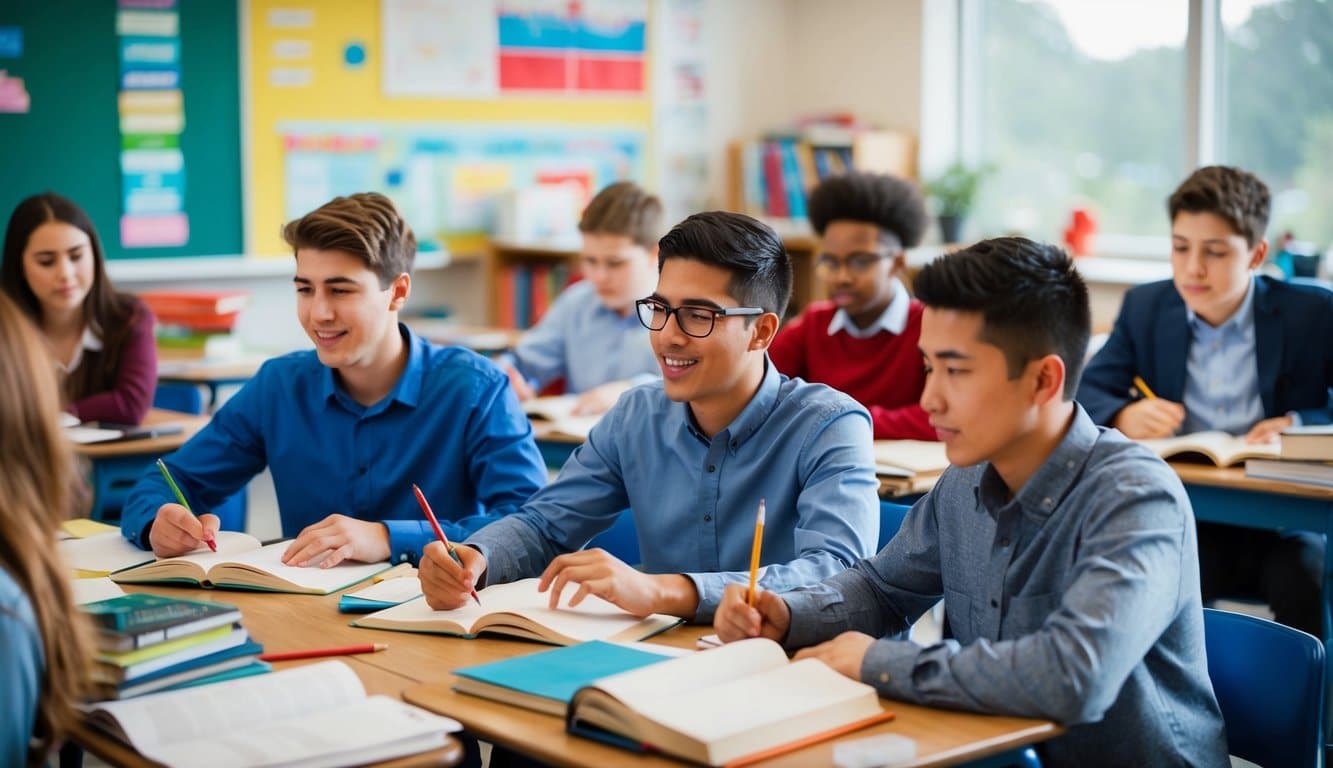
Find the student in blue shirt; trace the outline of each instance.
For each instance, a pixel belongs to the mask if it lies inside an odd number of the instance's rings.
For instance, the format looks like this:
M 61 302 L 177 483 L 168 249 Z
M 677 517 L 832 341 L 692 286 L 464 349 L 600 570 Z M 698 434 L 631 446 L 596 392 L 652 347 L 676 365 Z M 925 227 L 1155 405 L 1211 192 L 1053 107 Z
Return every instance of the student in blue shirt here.
M 579 223 L 582 240 L 580 271 L 585 279 L 566 288 L 512 353 L 499 358 L 521 400 L 527 400 L 552 381 L 563 378 L 566 393 L 577 395 L 575 415 L 594 415 L 606 412 L 631 385 L 653 380 L 661 374 L 647 336 L 634 311 L 634 301 L 650 292 L 655 282 L 656 245 L 663 229 L 663 209 L 660 200 L 633 183 L 625 180 L 606 187 L 589 202 Z
M 1217 430 L 1245 436 L 1250 442 L 1266 442 L 1291 425 L 1329 423 L 1333 418 L 1333 292 L 1315 287 L 1289 284 L 1253 273 L 1267 256 L 1266 230 L 1270 207 L 1270 191 L 1260 179 L 1240 169 L 1212 165 L 1195 171 L 1168 199 L 1172 238 L 1172 279 L 1130 289 L 1108 341 L 1090 362 L 1077 396 L 1097 423 L 1114 426 L 1133 439 L 1162 438 L 1178 432 Z M 1198 524 L 1204 600 L 1231 595 L 1266 599 L 1281 622 L 1322 637 L 1320 590 L 1325 543 L 1322 536 L 1309 533 L 1280 533 L 1202 522 Z M 1157 397 L 1135 397 L 1134 376 L 1140 376 Z
M 411 486 L 418 483 L 439 514 L 448 535 L 457 539 L 518 508 L 547 478 L 529 426 L 503 372 L 484 358 L 463 348 L 434 346 L 397 321 L 410 292 L 415 238 L 388 198 L 373 192 L 337 198 L 285 227 L 283 236 L 295 251 L 298 318 L 316 348 L 272 359 L 214 415 L 210 423 L 165 461 L 195 512 L 205 511 L 227 498 L 267 465 L 272 473 L 285 535 L 296 537 L 283 556 L 287 564 L 331 566 L 343 560 L 415 562 L 425 542 L 434 537 L 415 501 Z M 131 491 L 123 512 L 122 531 L 128 539 L 165 557 L 192 551 L 214 535 L 219 519 L 208 513 L 196 517 L 179 504 L 156 469 L 148 469 Z
M 925 304 L 920 343 L 928 375 L 921 400 L 952 462 L 931 492 L 911 509 L 899 532 L 880 553 L 815 586 L 779 595 L 763 590 L 750 608 L 743 587 L 729 587 L 716 617 L 717 634 L 726 642 L 762 634 L 873 687 L 883 696 L 935 706 L 1056 720 L 1067 732 L 1038 746 L 1043 765 L 1227 765 L 1223 723 L 1207 673 L 1195 538 L 1189 501 L 1178 478 L 1159 458 L 1114 430 L 1097 427 L 1073 398 L 1089 335 L 1090 314 L 1086 287 L 1064 251 L 1020 238 L 1003 238 L 980 243 L 932 262 L 913 280 L 917 297 Z M 924 648 L 896 637 L 942 597 L 956 638 Z
M 435 609 L 462 606 L 473 586 L 540 576 L 554 606 L 569 585 L 572 605 L 591 593 L 637 615 L 665 613 L 700 622 L 710 621 L 725 584 L 747 581 L 757 505 L 766 500 L 760 583 L 777 591 L 809 583 L 839 571 L 872 551 L 878 537 L 878 504 L 869 415 L 844 393 L 780 375 L 765 355 L 791 293 L 792 268 L 781 241 L 770 228 L 742 214 L 711 212 L 690 216 L 660 240 L 657 290 L 637 303 L 639 317 L 647 328 L 665 380 L 629 389 L 568 460 L 557 479 L 533 497 L 521 511 L 475 532 L 459 549 L 460 567 L 443 548 L 428 544 L 419 572 L 426 598 Z M 580 550 L 595 534 L 609 527 L 627 506 L 633 513 L 643 559 L 640 571 L 599 549 Z
M 55 546 L 57 528 L 73 507 L 72 491 L 76 482 L 69 442 L 56 424 L 61 391 L 55 375 L 56 367 L 46 345 L 22 311 L 6 295 L 0 294 L 0 436 L 0 577 L 0 714 L 0 766 L 46 766 L 53 751 L 81 716 L 76 707 L 88 687 L 87 671 L 92 649 L 83 615 L 74 609 L 69 574 Z

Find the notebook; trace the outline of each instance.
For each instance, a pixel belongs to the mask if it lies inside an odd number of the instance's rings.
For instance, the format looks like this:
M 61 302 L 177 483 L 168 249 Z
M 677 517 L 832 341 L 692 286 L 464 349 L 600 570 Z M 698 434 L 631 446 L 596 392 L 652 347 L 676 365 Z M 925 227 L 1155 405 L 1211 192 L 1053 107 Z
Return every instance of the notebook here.
M 561 435 L 586 440 L 592 429 L 600 419 L 601 415 L 577 416 L 572 413 L 578 397 L 571 395 L 558 395 L 533 398 L 523 403 L 524 410 L 531 419 L 549 422 L 550 426 L 548 433 Z
M 146 439 L 177 434 L 183 431 L 183 425 L 167 423 L 140 426 L 115 424 L 103 422 L 88 422 L 64 428 L 65 436 L 76 444 L 87 444 Z
M 1290 428 L 1282 432 L 1280 453 L 1282 459 L 1326 462 L 1333 461 L 1333 425 L 1315 425 Z
M 1169 438 L 1138 441 L 1164 459 L 1204 459 L 1220 467 L 1226 467 L 1240 464 L 1251 458 L 1279 458 L 1280 448 L 1279 443 L 1247 444 L 1242 436 L 1236 436 L 1220 431 L 1206 431 Z
M 718 766 L 745 758 L 779 754 L 892 718 L 871 686 L 845 677 L 815 658 L 790 662 L 780 644 L 756 637 L 604 678 L 576 692 L 567 711 L 567 727 L 570 732 L 641 751 L 658 751 L 698 763 Z
M 483 633 L 499 634 L 558 645 L 570 645 L 590 640 L 639 640 L 655 635 L 681 623 L 679 618 L 657 614 L 642 618 L 636 617 L 595 596 L 588 596 L 576 607 L 549 608 L 549 594 L 537 592 L 538 578 L 487 587 L 479 592 L 481 606 L 472 601 L 460 608 L 447 611 L 433 611 L 421 597 L 352 621 L 352 626 L 411 632 L 453 635 L 471 638 Z
M 568 703 L 576 691 L 601 678 L 664 661 L 675 656 L 665 646 L 662 653 L 600 641 L 591 641 L 489 663 L 453 670 L 458 679 L 453 686 L 456 691 L 559 716 L 564 716 Z
M 445 744 L 446 734 L 461 729 L 458 723 L 385 696 L 369 696 L 353 671 L 341 661 L 328 661 L 212 685 L 193 687 L 88 707 L 87 722 L 137 750 L 143 756 L 166 765 L 187 765 L 197 768 L 227 768 L 238 765 L 298 764 L 304 766 L 328 766 L 373 763 L 440 748 Z
M 373 584 L 356 592 L 343 594 L 338 602 L 338 611 L 344 613 L 369 613 L 382 610 L 423 595 L 419 578 L 413 576 L 389 579 Z
M 911 440 L 878 440 L 873 443 L 877 475 L 912 478 L 919 475 L 938 474 L 948 467 L 950 463 L 946 455 L 944 443 L 938 442 Z

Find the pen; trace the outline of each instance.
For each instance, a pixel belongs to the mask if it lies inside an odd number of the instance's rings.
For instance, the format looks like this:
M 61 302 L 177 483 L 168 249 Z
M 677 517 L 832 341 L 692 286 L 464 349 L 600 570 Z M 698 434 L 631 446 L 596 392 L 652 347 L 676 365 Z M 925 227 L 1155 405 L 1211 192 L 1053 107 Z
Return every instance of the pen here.
M 413 484 L 413 490 L 417 500 L 440 542 L 444 545 L 453 559 L 461 566 L 461 560 L 452 544 L 447 538 L 439 524 L 429 504 L 424 495 L 417 485 Z M 475 588 L 471 590 L 471 597 L 480 605 L 479 597 Z
M 1133 383 L 1147 399 L 1155 399 L 1156 395 L 1142 378 L 1137 375 L 1133 377 Z
M 763 530 L 765 523 L 765 501 L 761 497 L 756 518 L 749 576 L 749 589 L 747 595 L 747 603 L 753 608 L 756 598 L 757 572 L 759 567 Z
M 174 480 L 163 460 L 159 458 L 156 462 L 158 469 L 175 495 L 179 504 L 192 514 L 193 512 L 182 492 Z M 204 541 L 212 552 L 217 552 L 217 547 L 214 540 L 211 538 Z
M 371 653 L 386 650 L 389 645 L 380 643 L 348 646 L 269 653 L 259 655 L 259 660 L 269 662 L 366 653 Z

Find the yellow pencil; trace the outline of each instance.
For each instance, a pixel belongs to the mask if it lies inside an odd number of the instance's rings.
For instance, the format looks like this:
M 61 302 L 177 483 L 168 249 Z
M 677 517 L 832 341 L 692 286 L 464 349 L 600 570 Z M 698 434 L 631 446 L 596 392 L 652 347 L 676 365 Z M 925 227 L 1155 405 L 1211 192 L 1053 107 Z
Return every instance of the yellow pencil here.
M 1133 377 L 1133 382 L 1146 398 L 1151 399 L 1155 399 L 1156 395 L 1142 378 L 1137 375 Z
M 755 526 L 749 577 L 749 590 L 747 596 L 747 603 L 753 608 L 756 599 L 757 573 L 759 567 L 763 530 L 765 523 L 765 503 L 762 497 L 759 503 Z

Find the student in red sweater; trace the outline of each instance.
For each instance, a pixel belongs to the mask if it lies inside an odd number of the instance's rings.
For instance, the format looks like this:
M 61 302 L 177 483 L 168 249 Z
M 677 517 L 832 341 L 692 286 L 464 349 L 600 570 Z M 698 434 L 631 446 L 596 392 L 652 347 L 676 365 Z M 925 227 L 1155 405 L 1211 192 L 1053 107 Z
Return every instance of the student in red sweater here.
M 852 173 L 826 179 L 813 190 L 808 201 L 809 220 L 822 241 L 816 269 L 830 292 L 830 300 L 814 302 L 779 332 L 769 351 L 773 363 L 784 374 L 827 385 L 844 392 L 863 404 L 872 416 L 875 439 L 938 439 L 918 401 L 926 379 L 918 345 L 923 305 L 910 297 L 899 276 L 905 268 L 904 249 L 918 244 L 929 221 L 921 194 L 913 183 L 886 174 Z

